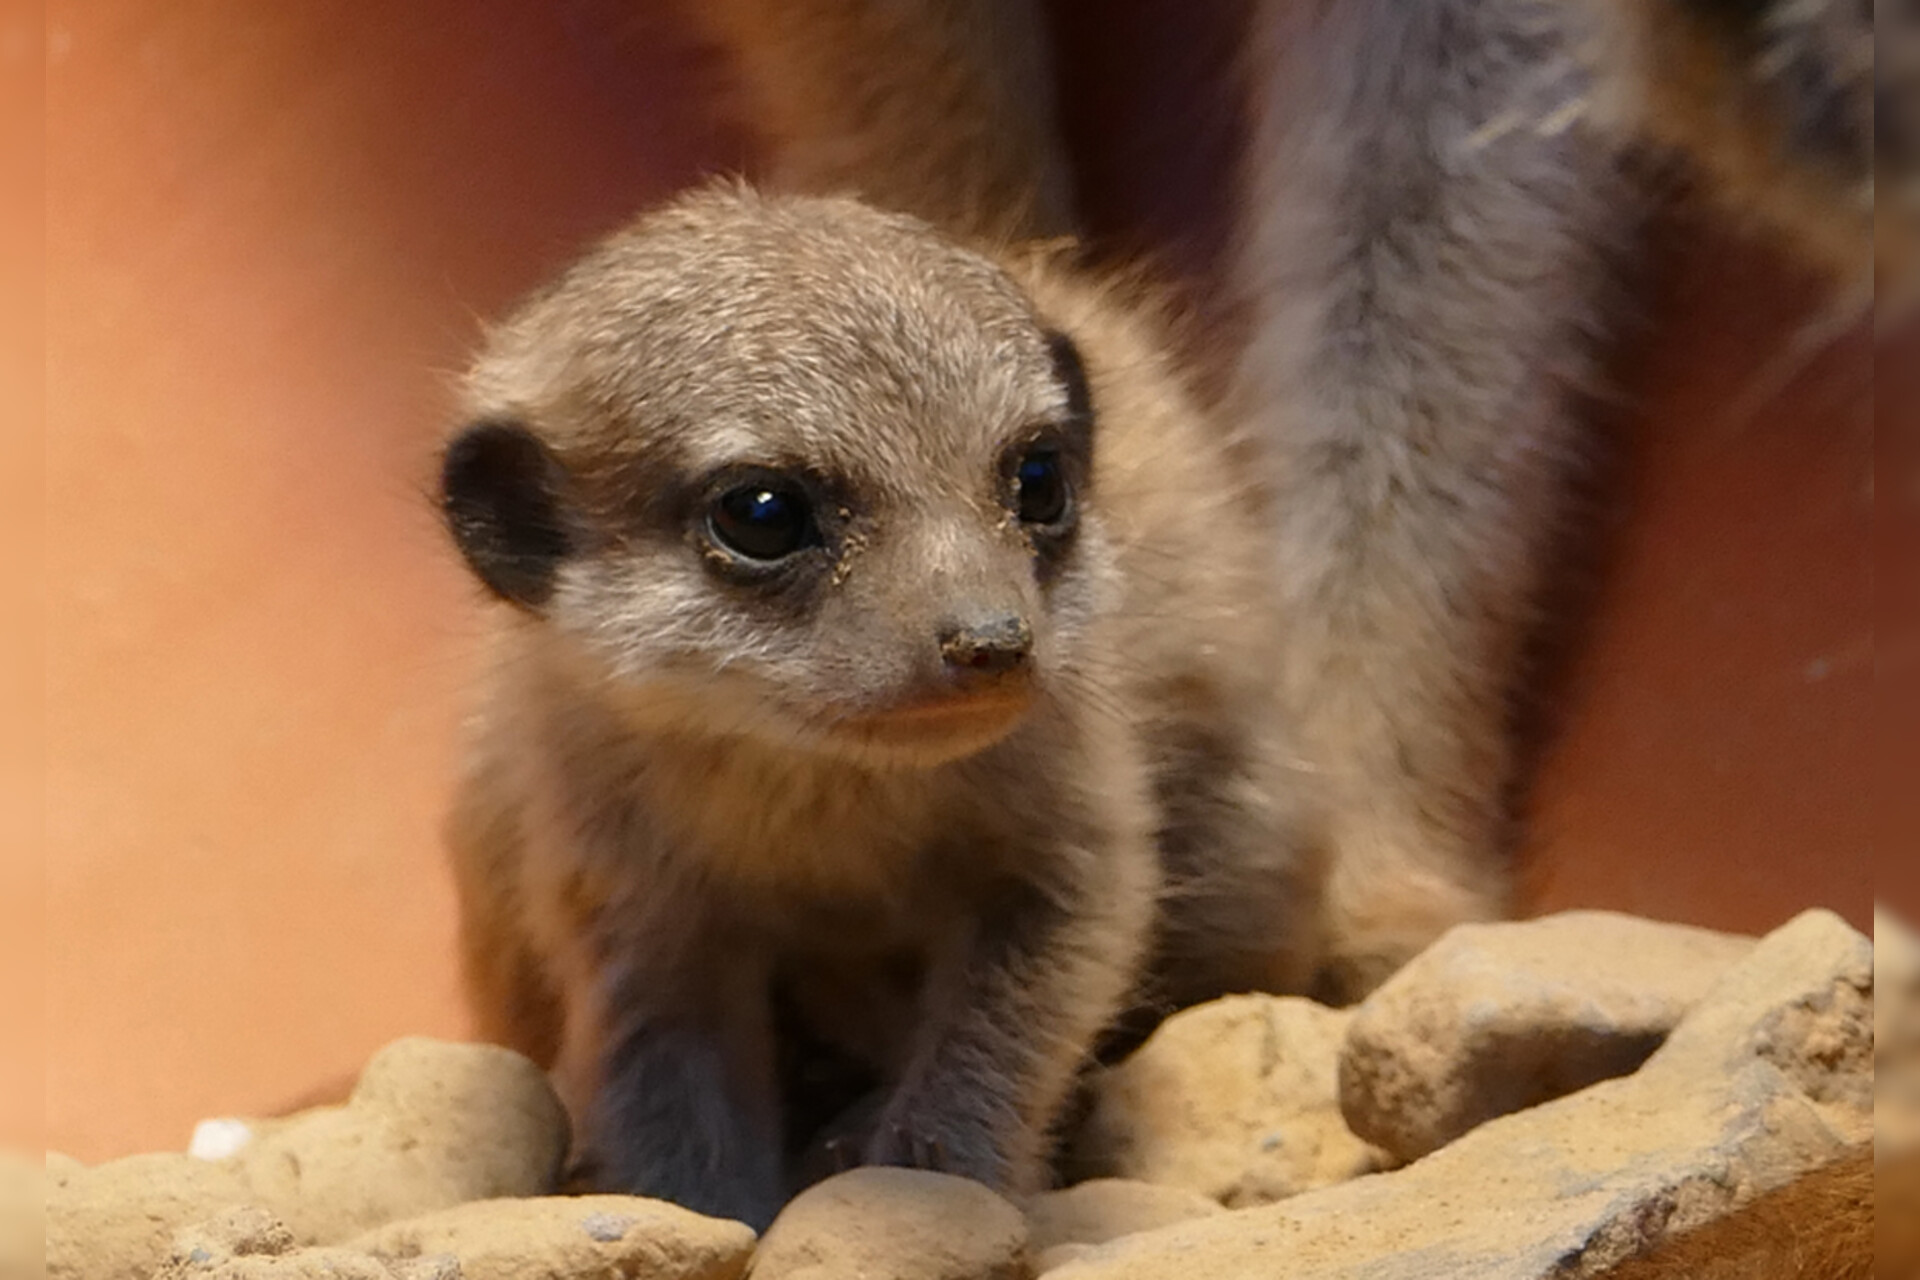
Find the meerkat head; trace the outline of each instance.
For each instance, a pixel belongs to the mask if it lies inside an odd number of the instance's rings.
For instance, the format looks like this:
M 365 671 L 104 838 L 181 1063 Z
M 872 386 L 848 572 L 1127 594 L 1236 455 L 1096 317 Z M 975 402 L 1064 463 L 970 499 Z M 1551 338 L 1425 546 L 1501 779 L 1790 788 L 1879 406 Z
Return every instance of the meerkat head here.
M 975 752 L 1008 734 L 1072 667 L 1075 642 L 1097 605 L 1106 550 L 1091 487 L 1094 422 L 1081 360 L 1070 338 L 1049 329 L 1005 272 L 917 221 L 845 201 L 708 190 L 651 215 L 600 247 L 498 329 L 469 381 L 471 418 L 443 455 L 443 508 L 466 562 L 492 592 L 567 639 L 636 719 L 659 732 L 760 737 L 886 765 L 927 766 Z

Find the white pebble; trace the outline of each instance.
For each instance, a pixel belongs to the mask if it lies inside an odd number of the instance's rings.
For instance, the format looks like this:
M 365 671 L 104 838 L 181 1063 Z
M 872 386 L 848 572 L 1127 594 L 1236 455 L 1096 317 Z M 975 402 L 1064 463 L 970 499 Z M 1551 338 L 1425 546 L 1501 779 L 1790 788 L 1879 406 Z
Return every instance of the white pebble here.
M 246 1121 L 232 1118 L 205 1119 L 196 1126 L 187 1149 L 187 1154 L 198 1159 L 211 1161 L 224 1159 L 236 1154 L 250 1143 L 253 1137 L 253 1131 Z

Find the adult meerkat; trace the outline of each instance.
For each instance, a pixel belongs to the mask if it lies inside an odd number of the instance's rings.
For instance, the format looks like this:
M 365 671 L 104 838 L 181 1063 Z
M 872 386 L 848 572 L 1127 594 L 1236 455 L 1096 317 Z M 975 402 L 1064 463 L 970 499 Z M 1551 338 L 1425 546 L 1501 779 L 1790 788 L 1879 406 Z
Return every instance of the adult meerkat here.
M 1223 418 L 1256 442 L 1275 497 L 1269 587 L 1281 600 L 1274 676 L 1312 777 L 1322 823 L 1303 837 L 1325 852 L 1323 997 L 1356 999 L 1453 923 L 1509 912 L 1521 773 L 1513 723 L 1588 433 L 1584 412 L 1610 310 L 1610 263 L 1631 245 L 1643 196 L 1622 178 L 1623 159 L 1650 140 L 1694 158 L 1716 188 L 1849 288 L 1864 284 L 1871 258 L 1874 84 L 1871 6 L 1858 0 L 1258 0 L 1241 8 L 1241 79 L 1221 89 L 1245 124 L 1223 280 L 1246 320 L 1226 378 Z M 1048 6 L 1026 0 L 705 0 L 686 9 L 730 55 L 772 179 L 801 189 L 844 190 L 960 228 L 1048 235 L 1072 224 L 1070 171 L 1054 133 L 1041 38 Z
M 1360 996 L 1454 922 L 1508 911 L 1520 771 L 1513 714 L 1527 699 L 1528 656 L 1568 524 L 1568 492 L 1587 455 L 1595 361 L 1616 308 L 1614 268 L 1632 245 L 1646 197 L 1626 172 L 1650 143 L 1693 159 L 1722 200 L 1774 231 L 1849 298 L 1871 285 L 1874 91 L 1871 5 L 1855 0 L 1418 0 L 1262 0 L 1253 19 L 1235 239 L 1225 274 L 1249 316 L 1229 392 L 1234 419 L 1265 442 L 1276 479 L 1276 587 L 1283 598 L 1282 693 L 1327 802 L 1329 991 Z
M 1199 411 L 1139 309 L 1036 252 L 993 259 L 912 219 L 848 201 L 711 189 L 684 197 L 603 243 L 494 331 L 468 382 L 468 422 L 444 454 L 444 508 L 465 560 L 502 603 L 499 650 L 452 828 L 467 979 L 483 1032 L 552 1066 L 592 1181 L 764 1225 L 780 1205 L 829 1104 L 807 1091 L 822 1060 L 882 1090 L 878 1116 L 848 1153 L 863 1162 L 928 1164 L 1016 1192 L 1044 1183 L 1052 1125 L 1098 1038 L 1130 1004 L 1177 1005 L 1229 990 L 1299 987 L 1315 953 L 1311 870 L 1290 844 L 1297 793 L 1272 693 L 1264 499 L 1222 430 Z

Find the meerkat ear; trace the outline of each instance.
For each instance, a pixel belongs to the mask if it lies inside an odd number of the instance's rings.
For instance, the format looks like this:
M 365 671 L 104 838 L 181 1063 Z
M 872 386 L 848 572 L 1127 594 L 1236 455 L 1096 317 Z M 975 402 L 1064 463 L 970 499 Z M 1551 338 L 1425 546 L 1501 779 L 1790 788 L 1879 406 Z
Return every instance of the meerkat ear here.
M 440 501 L 444 517 L 466 561 L 483 583 L 502 599 L 528 609 L 539 609 L 551 596 L 558 567 L 574 548 L 559 495 L 561 465 L 528 428 L 511 420 L 483 420 L 466 427 L 450 442 L 442 458 Z

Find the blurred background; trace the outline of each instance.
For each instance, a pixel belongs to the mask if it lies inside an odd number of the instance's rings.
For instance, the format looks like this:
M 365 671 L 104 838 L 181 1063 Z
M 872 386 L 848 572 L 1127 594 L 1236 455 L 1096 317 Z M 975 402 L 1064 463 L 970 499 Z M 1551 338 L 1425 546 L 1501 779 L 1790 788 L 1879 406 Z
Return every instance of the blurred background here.
M 46 1144 L 86 1160 L 184 1143 L 198 1118 L 268 1111 L 354 1069 L 382 1042 L 408 1032 L 459 1036 L 450 898 L 437 841 L 481 611 L 436 525 L 427 496 L 452 375 L 489 317 L 595 236 L 685 183 L 750 161 L 745 138 L 724 123 L 723 77 L 664 16 L 612 0 L 425 0 L 344 10 L 315 0 L 124 0 L 49 7 L 46 36 Z M 1564 584 L 1580 618 L 1554 686 L 1525 867 L 1530 911 L 1591 905 L 1756 932 L 1816 903 L 1868 928 L 1874 891 L 1874 330 L 1867 317 L 1841 318 L 1787 262 L 1720 216 L 1659 215 L 1636 261 L 1614 378 L 1619 396 L 1595 454 L 1592 540 Z M 1232 43 L 1189 6 L 1062 0 L 1053 5 L 1065 117 L 1088 223 L 1117 256 L 1149 251 L 1203 297 L 1218 254 L 1231 122 L 1216 104 Z M 1882 376 L 1916 381 L 1913 360 Z

